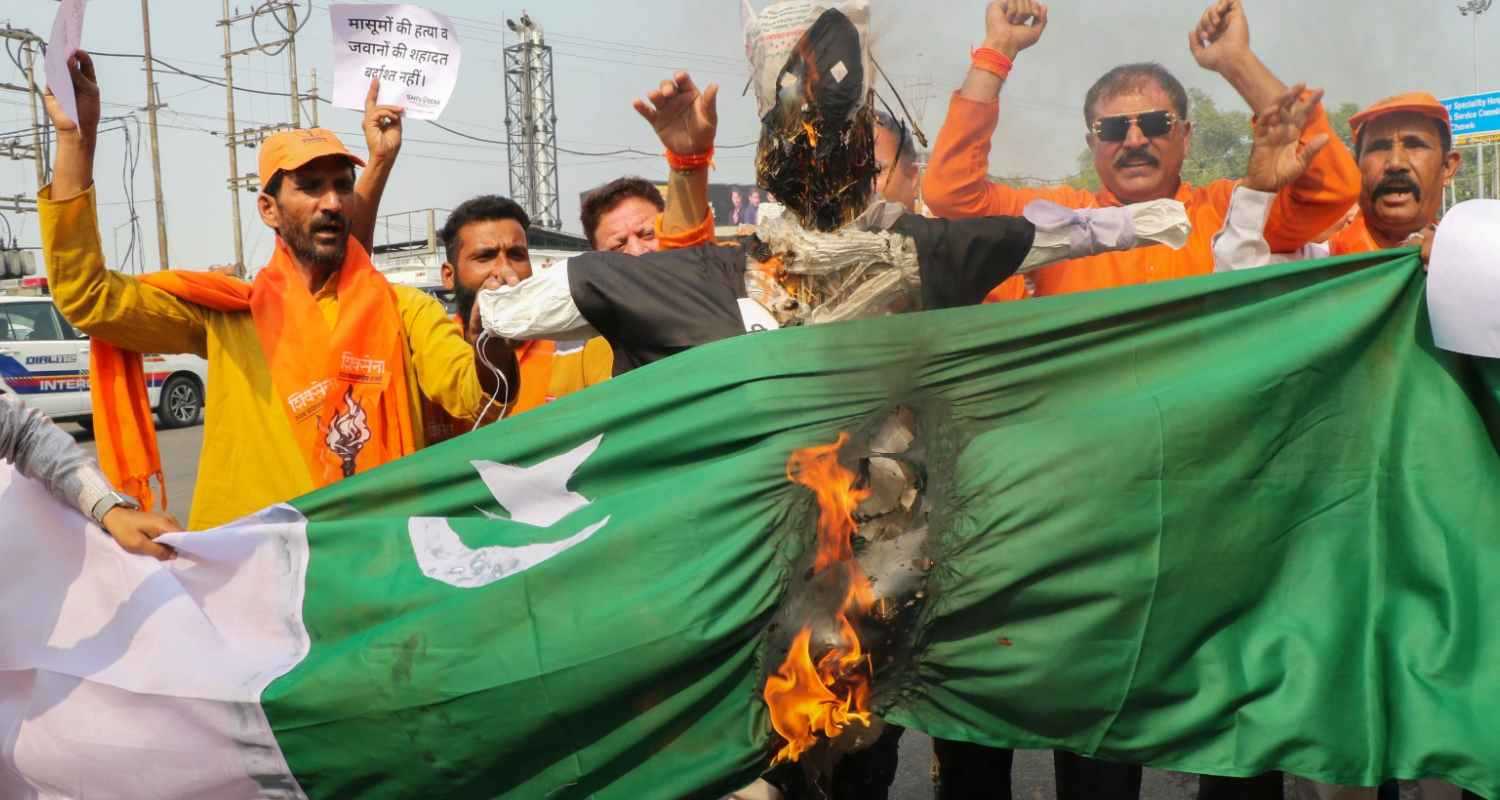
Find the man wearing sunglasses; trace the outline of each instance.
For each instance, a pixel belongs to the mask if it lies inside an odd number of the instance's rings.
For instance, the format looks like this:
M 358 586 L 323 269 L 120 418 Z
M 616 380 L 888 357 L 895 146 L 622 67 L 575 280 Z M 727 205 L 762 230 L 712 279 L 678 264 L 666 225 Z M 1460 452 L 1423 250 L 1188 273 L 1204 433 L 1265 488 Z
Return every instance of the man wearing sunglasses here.
M 1222 227 L 1235 183 L 1226 179 L 1197 188 L 1182 181 L 1181 170 L 1189 151 L 1192 130 L 1185 88 L 1164 67 L 1147 62 L 1114 68 L 1094 84 L 1084 100 L 1085 139 L 1104 188 L 1095 193 L 1066 187 L 1021 189 L 987 181 L 989 148 L 999 119 L 999 94 L 1018 54 L 1038 42 L 1047 24 L 1047 7 L 1036 0 L 996 0 L 988 5 L 985 43 L 973 52 L 973 65 L 961 89 L 954 96 L 928 168 L 923 195 L 933 212 L 944 218 L 1021 213 L 1026 204 L 1041 197 L 1073 208 L 1111 206 L 1165 198 L 1177 199 L 1186 205 L 1195 230 L 1186 249 L 1147 248 L 1059 263 L 1034 274 L 1035 295 L 1051 295 L 1186 277 L 1212 272 L 1211 237 Z M 1335 223 L 1358 198 L 1359 172 L 1347 149 L 1338 141 L 1320 105 L 1315 108 L 1299 138 L 1286 146 L 1295 152 L 1327 137 L 1327 143 L 1299 179 L 1279 192 L 1265 232 L 1274 252 L 1293 251 Z M 1270 108 L 1289 91 L 1252 52 L 1242 0 L 1216 0 L 1189 35 L 1189 46 L 1199 64 L 1225 78 L 1255 111 Z M 991 300 L 1016 299 L 1027 294 L 1014 278 L 991 295 Z

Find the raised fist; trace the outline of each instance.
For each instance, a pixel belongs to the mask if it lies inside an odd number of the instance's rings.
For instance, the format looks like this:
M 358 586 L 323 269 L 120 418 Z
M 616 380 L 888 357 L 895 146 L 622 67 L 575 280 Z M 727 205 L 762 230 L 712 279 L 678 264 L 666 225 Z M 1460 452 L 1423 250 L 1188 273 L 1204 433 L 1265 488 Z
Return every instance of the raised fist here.
M 1203 14 L 1198 24 L 1190 34 L 1189 47 L 1200 67 L 1220 73 L 1228 66 L 1250 55 L 1249 29 L 1243 6 L 1243 0 L 1217 0 Z
M 999 51 L 1012 60 L 1022 51 L 1037 43 L 1047 24 L 1047 6 L 1035 0 L 991 0 L 986 11 L 986 27 L 985 46 Z

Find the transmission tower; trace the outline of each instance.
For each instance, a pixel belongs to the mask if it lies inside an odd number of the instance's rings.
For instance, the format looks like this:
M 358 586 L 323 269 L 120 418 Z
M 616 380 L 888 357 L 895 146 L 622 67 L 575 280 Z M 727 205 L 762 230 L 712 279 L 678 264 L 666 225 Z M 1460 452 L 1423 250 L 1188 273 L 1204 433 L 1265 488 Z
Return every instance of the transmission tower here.
M 253 149 L 268 136 L 280 130 L 302 128 L 300 102 L 310 97 L 299 93 L 295 37 L 310 16 L 311 4 L 309 0 L 299 24 L 297 2 L 293 0 L 254 0 L 253 10 L 242 14 L 236 9 L 231 13 L 230 0 L 223 0 L 223 16 L 216 24 L 223 29 L 226 96 L 226 145 L 229 163 L 229 177 L 227 184 L 231 199 L 234 250 L 236 274 L 245 275 L 243 239 L 239 191 L 254 193 L 260 189 L 257 172 L 240 173 L 238 148 Z M 289 81 L 290 121 L 240 130 L 236 125 L 233 62 L 234 57 L 256 54 L 275 56 L 286 53 Z M 249 29 L 255 45 L 233 50 L 231 31 L 235 24 L 249 22 Z M 275 32 L 271 41 L 261 40 L 262 29 Z
M 533 225 L 544 229 L 561 230 L 561 220 L 557 170 L 557 151 L 552 50 L 545 44 L 542 29 L 524 11 L 519 22 L 507 19 L 507 26 L 520 37 L 520 42 L 504 49 L 507 140 L 511 195 L 530 215 Z

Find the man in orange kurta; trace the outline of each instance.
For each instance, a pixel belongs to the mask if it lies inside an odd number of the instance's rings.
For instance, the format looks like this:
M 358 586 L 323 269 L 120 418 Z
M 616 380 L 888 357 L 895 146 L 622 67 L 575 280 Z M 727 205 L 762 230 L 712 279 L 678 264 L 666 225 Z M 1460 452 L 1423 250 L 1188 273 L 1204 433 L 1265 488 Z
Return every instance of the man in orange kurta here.
M 945 217 L 1020 214 L 1032 199 L 1046 199 L 1071 207 L 1099 207 L 1171 198 L 1185 203 L 1194 228 L 1188 245 L 1180 250 L 1152 247 L 1065 262 L 1035 272 L 1034 294 L 1043 296 L 1179 278 L 1212 272 L 1211 240 L 1222 224 L 1235 183 L 1225 179 L 1196 188 L 1180 177 L 1191 136 L 1186 90 L 1170 73 L 1157 64 L 1129 64 L 1110 71 L 1091 88 L 1085 100 L 1086 139 L 1103 186 L 1097 193 L 1066 187 L 1022 189 L 988 181 L 988 153 L 999 119 L 999 93 L 1016 55 L 1037 42 L 1046 26 L 1046 6 L 1031 0 L 998 0 L 988 5 L 985 45 L 975 51 L 974 66 L 952 101 L 925 178 L 924 196 L 933 213 Z M 1324 147 L 1301 178 L 1278 194 L 1265 232 L 1275 252 L 1294 250 L 1334 224 L 1358 198 L 1359 174 L 1351 154 L 1337 139 L 1321 106 L 1311 115 L 1302 135 L 1301 145 Z M 1288 90 L 1252 52 L 1241 0 L 1219 0 L 1205 13 L 1189 39 L 1197 63 L 1227 79 L 1254 110 L 1270 107 Z M 1016 299 L 1027 295 L 1019 276 L 1000 286 L 990 300 Z

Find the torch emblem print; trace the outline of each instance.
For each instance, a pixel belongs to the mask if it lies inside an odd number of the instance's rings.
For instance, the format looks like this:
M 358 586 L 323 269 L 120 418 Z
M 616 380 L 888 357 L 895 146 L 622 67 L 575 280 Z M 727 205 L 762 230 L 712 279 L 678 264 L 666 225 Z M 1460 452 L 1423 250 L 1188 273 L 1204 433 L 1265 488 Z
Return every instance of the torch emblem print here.
M 351 386 L 344 395 L 344 410 L 333 417 L 330 421 L 325 441 L 330 450 L 341 459 L 344 478 L 351 477 L 355 474 L 357 456 L 372 437 L 366 413 L 356 400 Z

